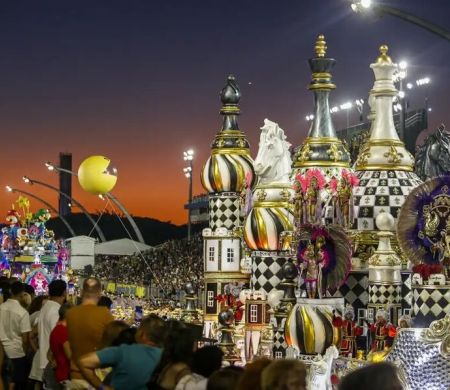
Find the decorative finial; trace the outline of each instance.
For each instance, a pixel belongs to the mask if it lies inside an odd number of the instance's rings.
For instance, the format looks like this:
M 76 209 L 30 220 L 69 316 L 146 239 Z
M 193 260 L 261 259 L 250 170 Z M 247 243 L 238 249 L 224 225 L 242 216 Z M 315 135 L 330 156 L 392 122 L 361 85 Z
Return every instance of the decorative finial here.
M 326 43 L 324 36 L 324 35 L 320 34 L 322 35 L 318 35 L 315 46 L 315 53 L 318 58 L 322 58 L 325 56 L 327 48 Z
M 224 105 L 237 105 L 239 102 L 241 95 L 240 90 L 237 84 L 233 75 L 229 75 L 227 78 L 227 82 L 226 86 L 222 89 L 221 94 L 221 100 Z
M 388 50 L 388 46 L 387 45 L 383 45 L 379 47 L 380 55 L 377 60 L 377 63 L 392 63 L 392 62 L 391 58 L 387 55 Z

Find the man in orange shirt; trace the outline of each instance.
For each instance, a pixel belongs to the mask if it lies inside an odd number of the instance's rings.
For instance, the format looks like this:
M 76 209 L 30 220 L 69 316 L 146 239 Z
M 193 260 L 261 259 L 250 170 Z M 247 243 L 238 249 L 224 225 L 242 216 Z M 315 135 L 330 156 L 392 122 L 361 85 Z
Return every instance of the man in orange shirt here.
M 103 332 L 107 324 L 114 320 L 107 307 L 96 306 L 101 296 L 101 282 L 96 278 L 91 277 L 84 280 L 82 291 L 82 301 L 80 305 L 73 308 L 67 312 L 66 318 L 69 341 L 72 350 L 71 371 L 71 389 L 90 389 L 91 387 L 82 375 L 78 365 L 78 361 L 81 356 L 91 352 L 94 352 L 101 348 L 101 344 Z

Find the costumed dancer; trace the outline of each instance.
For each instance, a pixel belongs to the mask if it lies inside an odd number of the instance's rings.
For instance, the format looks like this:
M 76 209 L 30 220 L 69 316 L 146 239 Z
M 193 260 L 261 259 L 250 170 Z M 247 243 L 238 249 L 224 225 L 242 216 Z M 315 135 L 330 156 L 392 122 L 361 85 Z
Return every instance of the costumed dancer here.
M 324 185 L 325 181 L 323 174 L 317 169 L 312 169 L 307 171 L 306 175 L 307 183 L 307 187 L 305 197 L 307 208 L 307 219 L 309 223 L 315 223 L 320 221 L 320 213 L 321 205 L 320 192 Z
M 374 324 L 370 324 L 370 330 L 372 337 L 372 343 L 371 350 L 372 352 L 383 351 L 387 348 L 391 348 L 393 338 L 396 336 L 396 328 L 392 324 L 388 323 L 387 318 L 387 312 L 383 309 L 379 309 L 376 313 L 376 320 Z
M 351 358 L 357 356 L 357 348 L 356 337 L 361 336 L 363 332 L 363 328 L 358 326 L 354 319 L 355 315 L 353 307 L 350 305 L 346 305 L 344 312 L 344 318 L 335 315 L 335 312 L 333 312 L 333 325 L 336 327 L 341 328 L 342 332 L 342 338 L 340 348 L 340 355 Z
M 326 264 L 326 253 L 322 248 L 325 243 L 324 237 L 318 236 L 315 243 L 310 242 L 300 257 L 300 266 L 302 273 L 306 269 L 306 274 L 304 279 L 308 297 L 314 300 L 317 296 L 317 291 L 319 294 L 319 298 L 321 297 L 322 289 L 321 283 L 322 269 Z

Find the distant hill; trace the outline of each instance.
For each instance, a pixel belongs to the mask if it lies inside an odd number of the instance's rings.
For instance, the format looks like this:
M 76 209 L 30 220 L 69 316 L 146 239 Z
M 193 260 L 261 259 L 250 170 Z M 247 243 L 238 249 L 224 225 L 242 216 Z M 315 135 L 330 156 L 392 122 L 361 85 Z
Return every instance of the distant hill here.
M 187 236 L 187 225 L 175 225 L 169 221 L 165 222 L 151 218 L 143 217 L 133 217 L 141 232 L 147 244 L 153 246 L 160 244 L 171 239 L 179 239 Z M 103 232 L 107 240 L 111 240 L 123 238 L 129 238 L 129 236 L 122 225 L 122 222 L 131 235 L 131 238 L 137 240 L 134 232 L 126 218 L 120 218 L 114 214 L 104 213 L 99 220 L 99 215 L 91 214 L 94 221 L 98 221 L 98 225 Z M 93 230 L 93 225 L 83 213 L 73 213 L 65 217 L 68 222 L 77 235 L 89 235 L 98 239 L 97 231 Z M 59 217 L 51 218 L 47 223 L 47 228 L 54 231 L 56 238 L 68 238 L 71 236 L 68 230 Z M 192 225 L 192 233 L 201 231 L 204 225 Z

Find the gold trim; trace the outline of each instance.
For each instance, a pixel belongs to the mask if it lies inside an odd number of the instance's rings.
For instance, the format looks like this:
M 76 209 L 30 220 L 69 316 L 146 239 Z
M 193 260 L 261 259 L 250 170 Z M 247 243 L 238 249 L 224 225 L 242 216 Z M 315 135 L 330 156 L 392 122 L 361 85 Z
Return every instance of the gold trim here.
M 259 240 L 255 240 L 258 248 L 269 248 L 269 244 L 268 240 L 267 231 L 264 219 L 258 209 L 254 209 L 254 211 L 253 215 L 255 216 L 256 220 L 256 225 L 257 233 Z
M 245 171 L 241 163 L 237 160 L 235 158 L 232 154 L 228 157 L 234 162 L 236 170 L 237 176 L 237 185 L 244 185 L 245 181 Z
M 304 326 L 303 327 L 304 331 L 303 340 L 305 348 L 306 353 L 314 353 L 315 349 L 315 335 L 313 323 L 309 317 L 305 306 L 301 306 L 301 314 L 300 314 L 303 321 Z
M 303 144 L 317 144 L 336 143 L 343 144 L 341 140 L 339 138 L 335 137 L 308 137 L 304 140 Z
M 343 162 L 323 161 L 306 161 L 304 162 L 295 162 L 294 164 L 294 168 L 315 167 L 330 167 L 328 168 L 336 167 L 349 168 L 351 163 L 347 162 Z
M 268 208 L 286 208 L 290 209 L 294 206 L 289 202 L 283 201 L 276 202 L 278 201 L 255 201 L 253 207 Z
M 288 215 L 284 214 L 280 209 L 281 208 L 275 208 L 273 211 L 281 222 L 285 231 L 288 230 L 293 230 L 293 224 L 289 219 Z M 294 205 L 290 204 L 291 207 L 294 207 L 292 206 Z
M 216 135 L 217 137 L 226 136 L 240 136 L 245 137 L 245 134 L 240 130 L 233 130 L 227 129 L 229 130 L 220 130 Z
M 222 192 L 223 190 L 223 184 L 221 180 L 221 175 L 219 165 L 217 159 L 213 158 L 211 159 L 211 163 L 213 174 L 213 180 L 212 187 L 216 187 L 215 188 L 217 192 Z
M 220 110 L 221 113 L 233 113 L 240 112 L 240 109 L 238 105 L 224 105 Z
M 312 84 L 311 83 L 308 87 L 309 90 L 314 90 L 318 89 L 331 90 L 336 88 L 336 85 L 331 83 L 324 83 L 322 84 L 316 83 Z
M 315 78 L 331 78 L 331 73 L 323 72 L 319 72 L 317 73 L 312 73 L 312 77 Z
M 355 171 L 360 171 L 381 170 L 391 171 L 393 170 L 396 171 L 406 171 L 410 172 L 415 171 L 413 167 L 408 165 L 388 164 L 366 164 L 362 165 L 356 165 Z
M 249 148 L 213 148 L 212 151 L 212 155 L 223 154 L 234 154 L 243 155 L 247 156 L 251 158 Z
M 365 145 L 370 146 L 401 146 L 405 147 L 404 143 L 400 140 L 384 139 L 371 139 L 369 138 L 365 143 Z

